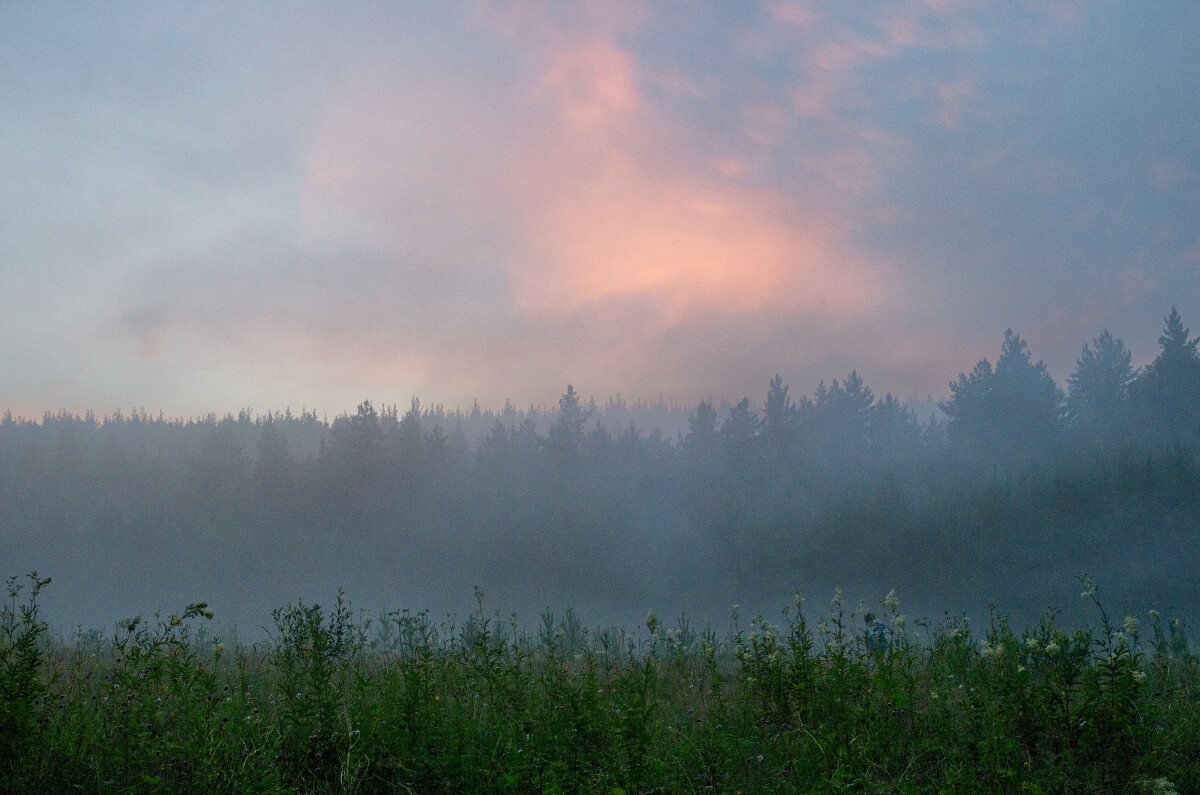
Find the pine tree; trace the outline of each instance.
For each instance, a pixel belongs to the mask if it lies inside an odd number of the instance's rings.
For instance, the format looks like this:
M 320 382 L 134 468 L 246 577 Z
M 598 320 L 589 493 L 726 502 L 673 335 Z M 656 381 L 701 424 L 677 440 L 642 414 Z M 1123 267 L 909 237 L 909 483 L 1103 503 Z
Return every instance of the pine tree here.
M 1159 338 L 1160 352 L 1155 361 L 1145 368 L 1132 387 L 1135 408 L 1144 431 L 1165 440 L 1184 440 L 1200 438 L 1200 356 L 1197 351 L 1200 338 L 1189 338 L 1189 329 L 1184 327 L 1177 308 L 1173 307 L 1165 321 L 1164 334 Z
M 1025 341 L 1009 328 L 1005 333 L 1001 355 L 994 369 L 987 359 L 981 360 L 969 375 L 960 373 L 958 380 L 950 384 L 951 399 L 938 404 L 948 416 L 950 433 L 958 438 L 971 440 L 997 452 L 1009 453 L 1045 449 L 1056 436 L 1061 424 L 1063 396 L 1042 361 L 1033 363 Z
M 1075 370 L 1067 379 L 1069 390 L 1066 403 L 1067 415 L 1075 427 L 1085 434 L 1108 439 L 1123 436 L 1127 421 L 1129 390 L 1135 376 L 1131 363 L 1131 353 L 1120 339 L 1114 338 L 1106 329 L 1100 337 L 1094 339 L 1091 348 L 1085 342 Z

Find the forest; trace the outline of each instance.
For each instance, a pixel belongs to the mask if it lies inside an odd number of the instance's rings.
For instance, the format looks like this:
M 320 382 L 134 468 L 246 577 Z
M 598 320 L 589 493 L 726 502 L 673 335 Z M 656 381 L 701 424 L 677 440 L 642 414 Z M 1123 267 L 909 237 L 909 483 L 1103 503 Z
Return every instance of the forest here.
M 439 614 L 467 612 L 475 585 L 496 605 L 531 618 L 546 607 L 573 607 L 591 623 L 637 623 L 647 610 L 719 622 L 734 603 L 767 610 L 796 590 L 873 600 L 895 587 L 912 613 L 936 617 L 948 611 L 986 617 L 988 605 L 1018 621 L 1032 621 L 1053 606 L 1068 620 L 1081 616 L 1076 575 L 1091 574 L 1118 605 L 1193 618 L 1200 604 L 1194 585 L 1200 508 L 1200 353 L 1178 311 L 1170 310 L 1152 363 L 1134 369 L 1130 349 L 1106 331 L 1082 347 L 1075 369 L 1060 387 L 1018 333 L 1005 332 L 997 359 L 984 358 L 952 382 L 938 417 L 921 417 L 890 394 L 878 396 L 855 370 L 799 397 L 777 376 L 767 382 L 765 398 L 721 406 L 707 399 L 692 407 L 588 400 L 568 385 L 556 409 L 448 411 L 413 401 L 407 411 L 366 401 L 330 422 L 307 411 L 172 420 L 138 411 L 103 416 L 48 413 L 38 421 L 5 415 L 0 425 L 0 561 L 8 574 L 36 569 L 56 582 L 42 597 L 52 626 L 111 629 L 116 620 L 202 600 L 249 638 L 267 621 L 271 608 L 294 599 L 327 600 L 340 586 L 365 609 L 428 608 Z

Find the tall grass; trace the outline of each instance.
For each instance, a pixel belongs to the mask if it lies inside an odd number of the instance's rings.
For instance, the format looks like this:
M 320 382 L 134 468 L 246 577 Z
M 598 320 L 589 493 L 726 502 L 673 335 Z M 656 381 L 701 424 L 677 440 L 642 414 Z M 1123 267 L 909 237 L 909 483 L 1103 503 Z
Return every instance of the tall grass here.
M 296 603 L 275 611 L 272 636 L 264 644 L 225 644 L 207 631 L 208 607 L 195 603 L 178 615 L 125 621 L 110 638 L 87 632 L 67 641 L 52 638 L 38 612 L 38 595 L 48 581 L 32 575 L 27 592 L 12 578 L 0 620 L 0 790 L 8 792 L 744 792 L 1200 792 L 1200 667 L 1180 624 L 1150 613 L 1148 634 L 1133 616 L 1113 622 L 1086 577 L 1082 595 L 1096 606 L 1097 628 L 1067 632 L 1052 614 L 1017 633 L 998 615 L 977 632 L 962 615 L 936 625 L 906 619 L 893 592 L 875 609 L 846 609 L 839 595 L 811 621 L 798 594 L 776 623 L 756 615 L 744 627 L 735 609 L 726 631 L 698 630 L 682 617 L 668 626 L 651 610 L 644 628 L 587 630 L 571 610 L 561 617 L 546 612 L 533 632 L 483 606 L 460 622 L 402 610 L 374 617 L 355 612 L 340 593 L 330 608 Z

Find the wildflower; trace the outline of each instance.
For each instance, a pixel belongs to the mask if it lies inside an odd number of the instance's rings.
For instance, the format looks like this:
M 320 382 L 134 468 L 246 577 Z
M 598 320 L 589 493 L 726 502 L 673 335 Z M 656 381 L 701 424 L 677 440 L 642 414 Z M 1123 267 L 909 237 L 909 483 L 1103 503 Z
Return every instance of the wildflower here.
M 1151 618 L 1155 619 L 1159 618 L 1160 615 L 1158 610 L 1153 609 L 1149 611 L 1149 616 L 1150 614 Z
M 1138 670 L 1133 673 L 1133 678 L 1136 683 L 1140 684 L 1144 684 L 1147 680 L 1147 675 L 1143 670 Z
M 1125 631 L 1130 637 L 1136 635 L 1138 622 L 1135 616 L 1127 615 L 1124 622 L 1125 627 Z
M 804 601 L 804 598 L 801 592 L 797 590 L 793 594 L 793 601 L 795 606 L 797 610 L 801 609 Z
M 896 590 L 892 589 L 885 598 L 883 602 L 884 606 L 891 612 L 896 612 L 899 608 L 899 601 Z
M 659 622 L 656 611 L 654 609 L 650 609 L 647 614 L 646 625 L 651 635 L 655 635 Z
M 835 590 L 835 594 L 832 600 L 831 599 L 831 604 L 836 608 L 840 607 L 843 603 L 843 593 L 841 588 L 837 587 Z
M 1035 637 L 1029 637 L 1026 641 L 1026 647 L 1032 650 L 1037 650 L 1040 644 L 1038 639 Z
M 1046 645 L 1045 650 L 1047 654 L 1052 655 L 1056 654 L 1059 650 L 1059 646 L 1056 642 L 1052 640 Z

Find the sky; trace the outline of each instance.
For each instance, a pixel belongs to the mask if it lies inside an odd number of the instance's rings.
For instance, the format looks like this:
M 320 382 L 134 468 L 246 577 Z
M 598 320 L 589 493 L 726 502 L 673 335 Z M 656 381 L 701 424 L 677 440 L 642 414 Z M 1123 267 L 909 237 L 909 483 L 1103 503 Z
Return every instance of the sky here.
M 1171 305 L 1200 333 L 1200 2 L 625 2 L 368 3 L 0 3 L 0 407 L 20 416 L 140 408 L 173 416 L 306 408 L 333 416 L 368 398 L 382 404 L 553 405 L 569 382 L 582 394 L 693 403 L 705 397 L 760 401 L 777 372 L 800 395 L 856 369 L 879 394 L 947 396 L 949 381 L 985 356 L 996 359 L 1005 328 L 1014 327 L 1062 385 L 1085 343 L 1107 328 L 1132 348 L 1136 365 L 1150 361 Z

